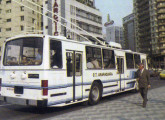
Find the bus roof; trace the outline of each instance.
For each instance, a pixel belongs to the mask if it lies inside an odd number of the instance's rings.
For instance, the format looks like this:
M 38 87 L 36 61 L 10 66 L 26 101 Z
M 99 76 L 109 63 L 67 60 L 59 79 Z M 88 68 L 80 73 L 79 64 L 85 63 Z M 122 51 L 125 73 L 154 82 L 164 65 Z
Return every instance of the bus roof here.
M 53 36 L 49 35 L 37 34 L 21 34 L 23 35 L 19 35 L 6 39 L 5 42 L 15 39 L 25 37 L 46 37 L 46 36 L 50 38 L 59 39 L 59 40 L 71 42 L 81 44 L 90 46 L 94 46 L 102 48 L 109 48 L 113 50 L 123 51 L 124 52 L 128 53 L 141 54 L 148 55 L 144 53 L 135 52 L 130 50 L 126 50 L 118 48 L 115 48 L 115 45 L 114 47 L 112 46 L 108 46 L 104 45 L 106 46 L 94 44 L 92 42 L 88 41 L 83 41 L 81 42 L 70 39 L 65 38 L 67 37 L 61 36 Z

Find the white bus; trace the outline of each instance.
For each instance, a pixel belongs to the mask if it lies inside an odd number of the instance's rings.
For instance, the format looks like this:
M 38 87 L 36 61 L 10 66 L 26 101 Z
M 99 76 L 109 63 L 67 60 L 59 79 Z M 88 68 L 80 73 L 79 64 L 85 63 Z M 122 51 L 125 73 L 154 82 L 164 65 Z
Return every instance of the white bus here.
M 62 37 L 58 36 L 38 35 L 21 35 L 9 39 L 4 42 L 3 52 L 1 64 L 1 71 L 0 88 L 1 100 L 2 100 L 8 103 L 22 105 L 42 107 L 57 106 L 64 106 L 80 102 L 87 101 L 91 104 L 97 104 L 102 97 L 126 91 L 133 90 L 138 88 L 135 77 L 135 73 L 137 69 L 137 64 L 143 62 L 147 68 L 146 54 L 145 54 L 108 47 L 101 45 L 96 45 L 89 42 L 79 42 Z

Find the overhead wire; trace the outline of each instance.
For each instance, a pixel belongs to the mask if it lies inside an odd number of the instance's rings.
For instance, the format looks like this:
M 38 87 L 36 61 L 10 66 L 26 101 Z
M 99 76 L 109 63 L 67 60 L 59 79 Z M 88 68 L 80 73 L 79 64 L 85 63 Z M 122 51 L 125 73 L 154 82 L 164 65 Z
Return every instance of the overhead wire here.
M 22 3 L 19 2 L 15 0 L 12 0 L 15 2 L 21 5 L 26 7 L 27 8 L 32 10 L 44 16 L 45 16 L 53 21 L 54 21 L 58 23 L 64 27 L 66 27 L 66 28 L 71 30 L 72 31 L 86 40 L 91 42 L 89 39 L 84 36 L 80 34 L 76 31 L 72 29 L 71 29 L 68 27 L 59 22 L 52 18 L 46 15 L 45 15 L 42 13 L 38 11 L 34 10 L 34 9 L 27 6 Z
M 34 2 L 33 2 L 29 0 L 25 0 L 27 1 L 34 5 L 35 5 L 43 9 L 44 9 L 52 14 L 56 15 L 65 21 L 78 28 L 90 36 L 91 36 L 96 39 L 96 41 L 100 43 L 101 44 L 103 43 L 101 42 L 100 41 L 100 40 L 86 31 L 80 27 L 66 19 L 55 13 L 54 13 L 51 11 L 43 7 L 42 7 Z M 79 33 L 78 35 L 80 35 Z
M 25 0 L 28 1 L 30 3 L 41 8 L 51 13 L 50 13 L 59 17 L 62 19 L 67 22 L 70 23 L 72 25 L 83 31 L 84 32 L 87 34 L 92 37 L 95 38 L 96 41 L 99 42 L 100 44 L 103 44 L 100 40 L 86 31 L 85 30 L 75 24 L 55 13 L 53 13 L 53 12 L 45 8 L 40 6 L 41 6 L 31 1 L 28 0 Z M 82 37 L 83 36 L 84 39 L 84 36 L 78 33 L 77 33 L 77 31 L 73 30 L 65 26 L 67 26 L 62 24 L 61 22 L 60 24 L 63 26 L 71 30 L 72 31 L 75 32 L 77 34 Z M 59 22 L 53 19 L 53 20 L 59 23 Z M 51 17 L 45 16 L 49 18 Z M 85 37 L 87 40 L 88 38 Z M 44 15 L 42 14 L 42 15 Z M 14 0 L 15 1 L 15 0 Z M 21 4 L 21 3 L 20 3 Z M 36 11 L 36 10 L 35 10 Z M 51 18 L 52 19 L 52 18 Z M 88 41 L 89 41 L 89 40 Z

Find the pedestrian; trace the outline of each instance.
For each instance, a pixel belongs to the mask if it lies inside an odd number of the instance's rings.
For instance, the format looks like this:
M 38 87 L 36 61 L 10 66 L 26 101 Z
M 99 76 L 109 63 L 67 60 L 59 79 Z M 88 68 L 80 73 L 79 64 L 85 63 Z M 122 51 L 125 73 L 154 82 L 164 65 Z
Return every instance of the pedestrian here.
M 151 87 L 150 82 L 150 75 L 148 71 L 148 69 L 147 71 L 144 67 L 144 64 L 140 63 L 139 66 L 139 68 L 137 72 L 137 79 L 139 87 L 139 91 L 143 99 L 143 107 L 145 108 L 147 104 L 148 98 L 147 100 L 147 96 L 148 88 L 150 88 Z

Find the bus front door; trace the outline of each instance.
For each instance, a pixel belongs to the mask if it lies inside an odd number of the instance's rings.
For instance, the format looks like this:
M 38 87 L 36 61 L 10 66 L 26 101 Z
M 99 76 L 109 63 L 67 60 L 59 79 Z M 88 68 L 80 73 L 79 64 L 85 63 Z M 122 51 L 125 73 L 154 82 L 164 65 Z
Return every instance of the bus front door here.
M 120 91 L 124 90 L 125 86 L 124 77 L 125 79 L 124 72 L 124 58 L 122 57 L 117 57 L 117 68 L 119 76 L 119 79 Z
M 83 82 L 82 75 L 82 52 L 70 51 L 69 50 L 66 54 L 66 59 L 67 63 L 66 61 L 67 66 L 66 64 L 67 68 L 67 75 L 69 82 L 68 80 L 68 84 L 71 84 L 72 85 L 69 89 L 68 91 L 71 91 L 71 93 L 68 93 L 72 96 L 72 100 L 74 103 L 77 99 L 78 102 L 78 100 L 82 100 L 83 96 L 83 92 L 82 88 L 83 90 L 82 83 Z

